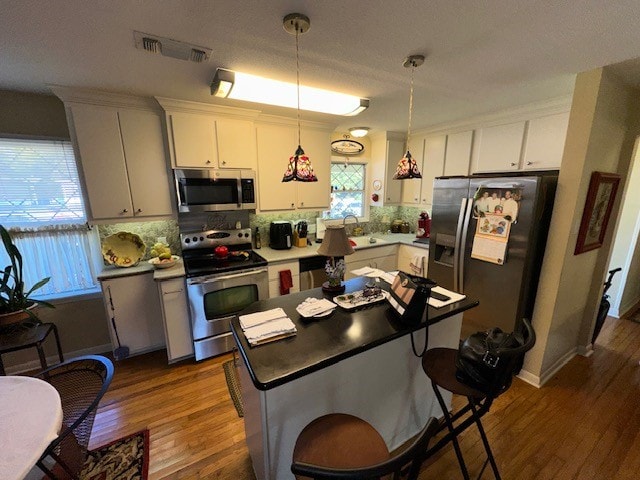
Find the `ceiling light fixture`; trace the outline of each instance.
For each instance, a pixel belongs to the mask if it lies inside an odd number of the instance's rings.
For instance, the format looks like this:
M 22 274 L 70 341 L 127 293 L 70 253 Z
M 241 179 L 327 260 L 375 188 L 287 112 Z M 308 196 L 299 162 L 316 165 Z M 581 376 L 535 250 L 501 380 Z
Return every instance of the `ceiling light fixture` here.
M 223 98 L 228 98 L 291 108 L 299 108 L 303 110 L 337 115 L 352 116 L 359 114 L 369 106 L 369 100 L 354 96 L 326 90 L 266 78 L 255 75 L 218 68 L 211 84 L 211 95 Z
M 422 178 L 422 177 L 415 159 L 410 155 L 409 146 L 411 131 L 411 126 L 413 106 L 413 95 L 414 73 L 415 67 L 422 65 L 425 59 L 425 55 L 411 55 L 404 59 L 403 66 L 406 68 L 411 67 L 410 97 L 409 102 L 409 115 L 406 146 L 407 150 L 404 156 L 398 163 L 393 179 L 404 180 L 414 178 Z
M 310 27 L 310 21 L 308 17 L 302 14 L 297 13 L 293 13 L 285 16 L 283 20 L 283 27 L 290 35 L 295 35 L 296 47 L 296 67 L 297 89 L 297 117 L 298 139 L 298 146 L 293 156 L 289 158 L 289 162 L 287 168 L 283 177 L 282 182 L 296 181 L 309 182 L 317 182 L 318 180 L 312 168 L 310 159 L 305 153 L 301 146 L 300 123 L 300 79 L 299 56 L 299 35 L 306 33 Z
M 354 127 L 349 129 L 349 133 L 354 137 L 359 138 L 366 136 L 368 134 L 369 128 L 367 127 Z

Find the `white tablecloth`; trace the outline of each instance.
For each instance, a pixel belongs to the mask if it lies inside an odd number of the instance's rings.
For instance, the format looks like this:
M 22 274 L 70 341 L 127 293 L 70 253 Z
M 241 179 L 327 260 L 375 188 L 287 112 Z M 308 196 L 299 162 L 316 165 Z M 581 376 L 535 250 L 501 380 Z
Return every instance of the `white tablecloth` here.
M 31 377 L 17 376 L 0 376 L 0 439 L 2 439 L 2 448 L 0 448 L 0 480 L 22 480 L 35 464 L 50 442 L 57 437 L 62 423 L 62 411 L 60 397 L 55 388 L 45 381 Z

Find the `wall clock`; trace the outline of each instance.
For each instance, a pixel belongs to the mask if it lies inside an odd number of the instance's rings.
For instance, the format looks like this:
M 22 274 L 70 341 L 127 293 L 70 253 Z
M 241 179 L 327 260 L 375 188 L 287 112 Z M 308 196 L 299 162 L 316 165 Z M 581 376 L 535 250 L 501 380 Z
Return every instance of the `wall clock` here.
M 355 155 L 363 152 L 364 148 L 363 144 L 354 140 L 346 139 L 331 141 L 331 148 L 332 152 L 343 155 Z

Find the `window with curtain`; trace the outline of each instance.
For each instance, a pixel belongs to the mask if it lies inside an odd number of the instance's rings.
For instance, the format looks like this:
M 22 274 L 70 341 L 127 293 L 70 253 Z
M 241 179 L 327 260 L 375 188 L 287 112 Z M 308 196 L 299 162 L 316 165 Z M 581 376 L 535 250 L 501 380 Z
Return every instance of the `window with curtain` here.
M 50 281 L 36 293 L 36 297 L 52 298 L 86 293 L 97 290 L 96 271 L 92 253 L 98 245 L 96 234 L 88 229 L 76 164 L 70 141 L 0 138 L 0 222 L 8 231 L 23 257 L 23 272 L 27 289 L 44 277 L 51 277 Z M 9 264 L 9 259 L 4 249 L 0 247 L 0 269 Z
M 348 215 L 355 215 L 359 218 L 365 217 L 365 181 L 366 165 L 360 163 L 332 162 L 331 169 L 331 209 L 323 214 L 323 218 L 328 219 L 341 219 Z

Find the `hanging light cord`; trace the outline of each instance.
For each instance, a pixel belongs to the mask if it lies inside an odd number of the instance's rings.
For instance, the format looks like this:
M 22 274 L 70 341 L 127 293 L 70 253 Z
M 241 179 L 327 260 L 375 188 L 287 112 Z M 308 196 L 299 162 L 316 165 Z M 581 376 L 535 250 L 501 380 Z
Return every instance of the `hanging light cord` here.
M 413 105 L 413 99 L 414 79 L 415 61 L 410 62 L 412 66 L 411 73 L 410 90 L 409 113 L 409 117 L 407 135 L 407 150 L 409 150 L 409 144 L 411 132 L 412 115 Z
M 298 145 L 301 145 L 300 122 L 300 85 L 299 62 L 299 47 L 298 43 L 299 31 L 299 26 L 296 21 L 295 27 L 296 35 L 295 34 L 296 44 L 296 63 L 297 85 L 297 115 L 298 137 Z

